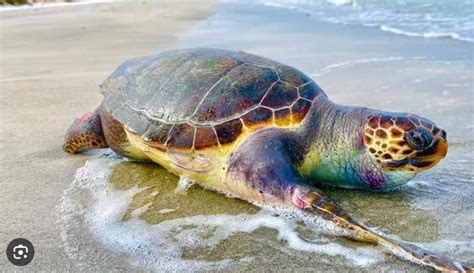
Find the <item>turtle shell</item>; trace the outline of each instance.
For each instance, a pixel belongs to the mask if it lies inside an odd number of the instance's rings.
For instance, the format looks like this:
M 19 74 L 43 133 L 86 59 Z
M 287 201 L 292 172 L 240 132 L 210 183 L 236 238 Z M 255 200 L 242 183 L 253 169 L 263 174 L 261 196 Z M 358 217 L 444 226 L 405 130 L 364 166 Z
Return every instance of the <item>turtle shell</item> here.
M 307 113 L 316 97 L 325 94 L 312 79 L 292 67 L 258 56 L 242 52 L 213 49 L 198 48 L 168 51 L 155 55 L 128 60 L 117 68 L 104 82 L 101 86 L 105 104 L 114 118 L 123 123 L 129 131 L 143 136 L 150 146 L 186 149 L 201 149 L 233 142 L 245 130 L 253 131 L 269 126 L 292 126 L 300 123 Z

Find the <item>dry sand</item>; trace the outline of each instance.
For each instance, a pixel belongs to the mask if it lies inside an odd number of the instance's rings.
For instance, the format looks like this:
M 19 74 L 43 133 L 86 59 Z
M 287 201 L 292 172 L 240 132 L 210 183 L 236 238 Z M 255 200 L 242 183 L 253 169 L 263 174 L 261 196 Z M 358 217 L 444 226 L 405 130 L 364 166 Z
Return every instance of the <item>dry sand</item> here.
M 1 174 L 0 179 L 0 271 L 38 271 L 91 270 L 98 271 L 128 268 L 125 264 L 113 263 L 100 255 L 88 264 L 74 264 L 66 258 L 61 246 L 60 231 L 56 224 L 57 219 L 55 207 L 61 194 L 73 178 L 76 168 L 85 164 L 86 156 L 71 156 L 63 152 L 61 148 L 65 131 L 73 119 L 86 112 L 93 110 L 102 99 L 97 89 L 102 80 L 127 58 L 154 53 L 176 47 L 176 37 L 195 23 L 211 14 L 211 1 L 164 1 L 154 4 L 139 2 L 135 4 L 95 4 L 70 7 L 57 7 L 11 11 L 0 11 L 1 25 L 1 74 L 0 79 L 1 103 L 0 120 L 1 124 L 0 145 Z M 31 264 L 24 268 L 15 267 L 8 262 L 5 255 L 5 249 L 8 242 L 17 237 L 23 237 L 32 241 L 36 248 L 36 255 Z

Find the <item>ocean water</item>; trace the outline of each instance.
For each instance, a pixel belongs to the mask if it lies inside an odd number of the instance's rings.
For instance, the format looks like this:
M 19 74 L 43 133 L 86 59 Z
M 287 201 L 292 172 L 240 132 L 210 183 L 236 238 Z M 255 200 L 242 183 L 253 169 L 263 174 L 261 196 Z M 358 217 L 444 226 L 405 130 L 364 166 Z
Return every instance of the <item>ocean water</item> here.
M 295 10 L 312 15 L 320 20 L 332 23 L 358 25 L 377 28 L 381 30 L 408 36 L 417 36 L 427 38 L 446 38 L 474 42 L 474 1 L 468 0 L 258 0 L 257 4 Z

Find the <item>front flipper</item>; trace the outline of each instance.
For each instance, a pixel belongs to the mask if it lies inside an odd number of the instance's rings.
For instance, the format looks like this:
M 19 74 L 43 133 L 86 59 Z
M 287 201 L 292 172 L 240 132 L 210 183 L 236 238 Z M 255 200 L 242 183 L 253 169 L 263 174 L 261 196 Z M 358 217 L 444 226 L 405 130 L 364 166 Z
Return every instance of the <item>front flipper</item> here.
M 467 266 L 452 260 L 449 257 L 438 255 L 419 247 L 408 243 L 395 241 L 372 231 L 360 223 L 356 221 L 337 205 L 328 198 L 323 195 L 315 189 L 304 185 L 295 185 L 290 190 L 292 204 L 308 213 L 313 214 L 321 215 L 326 219 L 336 224 L 337 226 L 346 230 L 350 230 L 352 234 L 349 238 L 360 241 L 378 244 L 384 247 L 399 258 L 413 262 L 424 266 L 428 266 L 440 271 L 455 272 L 473 272 L 473 268 Z
M 68 130 L 65 136 L 65 141 L 62 149 L 68 153 L 74 154 L 78 152 L 82 149 L 90 149 L 105 148 L 109 146 L 107 144 L 103 134 L 101 121 L 100 116 L 98 110 L 94 112 L 85 114 L 80 118 L 75 120 Z
M 227 189 L 243 199 L 271 204 L 279 204 L 287 206 L 293 206 L 308 214 L 316 216 L 322 216 L 344 230 L 348 231 L 349 237 L 355 240 L 373 243 L 381 245 L 398 257 L 422 265 L 441 271 L 460 272 L 473 272 L 473 269 L 452 260 L 447 257 L 437 255 L 414 245 L 395 241 L 374 232 L 356 221 L 336 204 L 316 189 L 306 184 L 304 180 L 299 176 L 295 168 L 302 159 L 304 140 L 295 135 L 277 130 L 270 129 L 261 131 L 248 138 L 230 157 L 229 168 L 226 181 Z

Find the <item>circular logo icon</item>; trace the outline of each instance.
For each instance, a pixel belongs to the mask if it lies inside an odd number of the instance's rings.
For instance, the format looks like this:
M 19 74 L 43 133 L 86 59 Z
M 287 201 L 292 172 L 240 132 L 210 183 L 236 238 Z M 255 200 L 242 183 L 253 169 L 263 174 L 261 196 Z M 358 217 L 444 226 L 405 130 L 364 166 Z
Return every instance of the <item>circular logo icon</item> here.
M 8 244 L 6 252 L 7 257 L 9 261 L 13 264 L 17 266 L 24 266 L 28 264 L 32 261 L 35 252 L 33 246 L 31 242 L 22 238 L 18 238 L 13 240 Z

